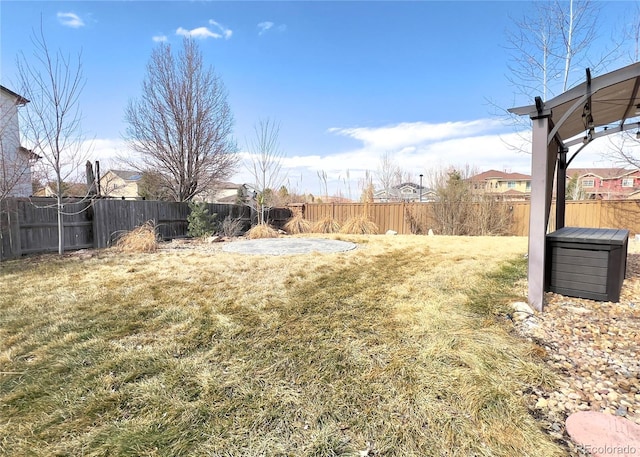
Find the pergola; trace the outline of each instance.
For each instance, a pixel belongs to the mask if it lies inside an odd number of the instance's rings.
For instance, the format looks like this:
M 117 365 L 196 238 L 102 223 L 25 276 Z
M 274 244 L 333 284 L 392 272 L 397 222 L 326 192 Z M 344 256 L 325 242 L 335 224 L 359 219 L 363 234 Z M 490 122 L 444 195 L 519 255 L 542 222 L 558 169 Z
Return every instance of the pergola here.
M 566 169 L 571 160 L 589 143 L 600 137 L 640 127 L 640 63 L 636 63 L 592 79 L 590 70 L 586 68 L 586 81 L 547 102 L 536 96 L 534 105 L 513 108 L 508 111 L 517 115 L 528 115 L 532 121 L 532 140 L 531 195 L 528 254 L 528 299 L 531 307 L 542 312 L 544 304 L 546 240 L 552 197 L 554 171 L 556 175 L 556 229 L 564 227 L 566 196 Z M 567 160 L 569 147 L 580 144 L 578 150 Z

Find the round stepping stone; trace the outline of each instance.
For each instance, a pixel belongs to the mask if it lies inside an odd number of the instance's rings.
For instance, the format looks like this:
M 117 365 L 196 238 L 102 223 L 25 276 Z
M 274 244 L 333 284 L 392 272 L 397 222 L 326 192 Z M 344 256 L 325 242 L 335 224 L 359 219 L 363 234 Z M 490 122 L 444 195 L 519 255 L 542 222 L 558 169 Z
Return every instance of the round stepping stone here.
M 640 457 L 640 426 L 624 418 L 593 411 L 585 411 L 572 414 L 566 419 L 566 430 L 574 442 L 583 450 L 595 457 L 615 456 L 620 457 Z
M 245 254 L 264 255 L 281 255 L 304 254 L 313 252 L 332 253 L 348 251 L 357 248 L 355 243 L 337 240 L 306 238 L 268 238 L 233 242 L 226 244 L 222 247 L 222 251 Z

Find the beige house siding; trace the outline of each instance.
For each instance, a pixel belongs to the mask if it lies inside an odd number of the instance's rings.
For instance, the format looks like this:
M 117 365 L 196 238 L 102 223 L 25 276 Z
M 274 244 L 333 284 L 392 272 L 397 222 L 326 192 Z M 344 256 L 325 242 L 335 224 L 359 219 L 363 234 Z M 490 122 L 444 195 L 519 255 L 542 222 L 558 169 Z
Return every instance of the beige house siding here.
M 516 201 L 525 200 L 530 197 L 531 189 L 531 177 L 520 173 L 510 173 L 493 170 L 489 170 L 469 178 L 473 185 L 472 187 L 475 192 L 495 194 L 505 200 Z
M 0 86 L 0 180 L 4 180 L 0 185 L 2 189 L 9 190 L 8 196 L 19 197 L 27 197 L 32 195 L 32 182 L 30 164 L 30 152 L 20 147 L 18 107 L 27 103 L 25 99 L 5 88 Z
M 100 191 L 103 196 L 131 199 L 140 197 L 139 192 L 139 176 L 135 179 L 124 179 L 122 176 L 130 177 L 135 173 L 131 172 L 122 172 L 110 170 L 100 177 Z

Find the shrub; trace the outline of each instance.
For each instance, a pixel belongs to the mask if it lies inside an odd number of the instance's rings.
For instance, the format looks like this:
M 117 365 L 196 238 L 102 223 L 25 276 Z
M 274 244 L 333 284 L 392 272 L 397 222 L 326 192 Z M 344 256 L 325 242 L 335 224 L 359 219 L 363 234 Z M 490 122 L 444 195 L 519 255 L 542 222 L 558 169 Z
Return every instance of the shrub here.
M 134 253 L 146 253 L 156 251 L 158 246 L 158 239 L 153 221 L 149 221 L 141 226 L 137 227 L 131 231 L 126 233 L 117 240 L 116 247 L 123 252 Z
M 278 231 L 269 225 L 265 224 L 258 224 L 250 229 L 246 234 L 249 239 L 270 238 L 275 238 L 279 237 Z
M 234 237 L 239 236 L 242 232 L 243 226 L 243 222 L 241 218 L 233 218 L 229 215 L 221 222 L 220 232 L 223 236 L 230 237 Z
M 430 205 L 431 217 L 435 224 L 434 228 L 437 233 L 445 235 L 501 235 L 509 233 L 512 222 L 512 216 L 509 203 L 497 200 L 496 196 L 481 190 L 474 189 L 471 178 L 475 173 L 468 167 L 464 169 L 454 168 L 439 170 L 431 179 L 435 186 L 437 201 Z
M 209 236 L 216 232 L 216 214 L 210 214 L 206 203 L 201 203 L 190 201 L 188 205 L 191 211 L 187 217 L 188 225 L 188 235 L 194 237 L 202 237 Z
M 284 227 L 285 231 L 291 234 L 296 234 L 307 233 L 311 231 L 311 223 L 303 217 L 301 213 L 298 212 L 285 223 Z
M 314 223 L 312 227 L 312 232 L 319 233 L 337 233 L 340 231 L 341 227 L 340 223 L 336 220 L 329 216 L 328 216 Z
M 340 233 L 349 234 L 377 234 L 379 230 L 378 226 L 373 222 L 363 215 L 359 216 L 353 217 L 347 220 L 340 230 Z

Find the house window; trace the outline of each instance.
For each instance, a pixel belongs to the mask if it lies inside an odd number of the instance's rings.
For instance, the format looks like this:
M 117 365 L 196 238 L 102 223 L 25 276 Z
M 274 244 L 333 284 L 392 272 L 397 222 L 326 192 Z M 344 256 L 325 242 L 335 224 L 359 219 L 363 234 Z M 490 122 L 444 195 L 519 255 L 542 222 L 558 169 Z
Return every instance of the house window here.
M 634 178 L 624 178 L 622 181 L 622 187 L 633 187 L 634 185 Z
M 514 189 L 516 186 L 516 182 L 514 181 L 508 181 L 507 186 L 510 189 Z
M 585 188 L 594 187 L 595 183 L 594 179 L 583 179 L 582 182 L 582 187 Z
M 532 182 L 528 181 L 526 183 L 526 191 L 530 191 L 531 189 L 531 183 Z

